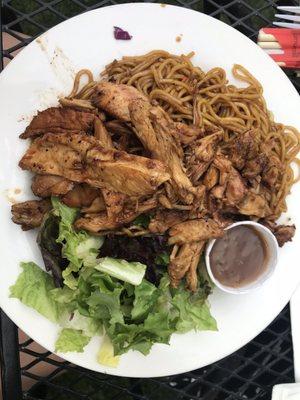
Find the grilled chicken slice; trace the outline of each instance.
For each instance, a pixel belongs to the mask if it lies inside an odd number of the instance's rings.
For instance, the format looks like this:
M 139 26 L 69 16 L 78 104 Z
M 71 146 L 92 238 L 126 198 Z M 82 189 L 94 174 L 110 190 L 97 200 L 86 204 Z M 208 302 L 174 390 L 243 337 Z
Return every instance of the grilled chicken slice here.
M 255 217 L 263 218 L 269 215 L 270 213 L 270 209 L 268 205 L 267 200 L 262 195 L 254 193 L 249 191 L 246 195 L 244 199 L 238 206 L 239 213 L 245 215 Z
M 144 147 L 150 151 L 153 158 L 163 161 L 168 167 L 172 177 L 171 182 L 174 189 L 182 201 L 187 204 L 191 204 L 194 198 L 195 189 L 184 171 L 182 163 L 183 153 L 181 146 L 176 140 L 176 135 L 169 132 L 175 132 L 176 128 L 160 107 L 151 107 L 148 101 L 136 100 L 129 105 L 131 120 L 137 135 Z
M 246 161 L 243 169 L 241 173 L 243 177 L 250 180 L 260 176 L 261 173 L 265 168 L 267 164 L 267 157 L 265 153 L 260 153 L 257 157 L 251 160 Z
M 12 213 L 12 219 L 14 223 L 21 225 L 23 230 L 27 230 L 38 227 L 40 226 L 46 213 L 52 208 L 50 200 L 46 199 L 41 200 L 35 200 L 27 201 L 20 203 L 14 204 L 11 209 Z
M 101 192 L 100 189 L 94 188 L 84 183 L 82 184 L 76 184 L 74 188 L 63 196 L 61 199 L 63 203 L 70 207 L 77 208 L 87 207 L 91 206 L 91 205 L 95 199 L 101 196 Z
M 218 184 L 219 178 L 219 172 L 217 168 L 213 166 L 210 166 L 204 177 L 203 182 L 204 186 L 208 189 L 206 190 L 211 190 L 212 188 Z
M 187 125 L 183 123 L 179 122 L 175 124 L 178 134 L 178 138 L 182 145 L 188 145 L 192 143 L 204 135 L 204 130 L 194 125 Z
M 49 132 L 58 133 L 67 131 L 74 132 L 90 132 L 93 126 L 95 115 L 89 112 L 78 111 L 70 108 L 51 107 L 37 114 L 26 129 L 25 132 L 20 135 L 20 138 L 24 139 L 38 136 Z
M 152 160 L 142 157 L 111 149 L 104 149 L 94 137 L 84 135 L 63 133 L 65 134 L 47 134 L 42 137 L 35 140 L 22 158 L 19 164 L 22 169 L 30 170 L 40 174 L 50 174 L 61 176 L 73 181 L 80 183 L 87 183 L 94 187 L 107 188 L 132 196 L 138 196 L 147 195 L 153 193 L 159 186 L 170 178 L 163 163 L 156 160 Z
M 182 278 L 188 273 L 187 278 L 187 283 L 190 290 L 196 290 L 197 286 L 197 275 L 196 271 L 205 242 L 198 242 L 186 243 L 180 246 L 176 254 L 172 254 L 171 257 L 170 263 L 168 267 L 168 271 L 170 278 L 171 286 L 177 288 Z
M 99 140 L 100 145 L 104 147 L 105 148 L 114 148 L 113 143 L 111 137 L 106 129 L 106 128 L 103 123 L 99 118 L 95 118 L 94 123 L 94 137 Z
M 219 130 L 196 141 L 191 144 L 187 150 L 186 164 L 187 166 L 187 173 L 194 185 L 198 184 L 199 180 L 205 172 L 209 167 L 213 159 L 216 152 L 218 143 L 222 140 L 223 136 L 223 132 Z
M 100 109 L 104 110 L 109 114 L 118 119 L 126 122 L 130 121 L 129 106 L 133 100 L 138 99 L 146 100 L 146 97 L 133 87 L 127 85 L 110 83 L 111 82 L 101 82 L 96 86 L 94 95 L 92 100 L 94 105 Z
M 33 178 L 31 187 L 32 191 L 35 195 L 39 197 L 43 197 L 58 196 L 63 195 L 70 191 L 74 187 L 74 183 L 71 181 L 62 177 L 53 175 L 35 175 Z
M 164 233 L 173 226 L 179 223 L 186 221 L 188 218 L 188 213 L 180 211 L 172 210 L 158 210 L 155 215 L 151 220 L 148 229 L 149 229 L 151 233 L 155 233 L 160 234 Z
M 102 195 L 100 196 L 95 198 L 92 203 L 88 206 L 86 207 L 82 207 L 81 212 L 84 213 L 92 214 L 99 213 L 102 211 L 106 210 L 106 206 Z
M 230 147 L 229 152 L 229 158 L 235 168 L 239 170 L 243 169 L 247 160 L 251 160 L 257 157 L 259 152 L 259 147 L 257 141 L 257 134 L 255 130 L 249 130 L 245 132 L 238 134 L 236 138 L 233 141 Z
M 112 230 L 117 228 L 128 224 L 134 220 L 137 216 L 145 212 L 155 208 L 157 206 L 157 202 L 155 198 L 153 198 L 143 202 L 135 209 L 130 206 L 124 207 L 120 213 L 116 215 L 108 216 L 107 212 L 102 212 L 98 214 L 92 215 L 87 214 L 83 217 L 79 218 L 75 223 L 75 227 L 78 229 L 83 229 L 95 233 L 102 231 Z
M 117 192 L 107 189 L 102 189 L 102 193 L 106 207 L 106 209 L 108 217 L 112 217 L 119 214 L 122 210 L 127 196 L 121 193 Z
M 169 231 L 170 238 L 168 242 L 170 245 L 175 244 L 181 244 L 199 241 L 205 241 L 212 238 L 217 238 L 223 236 L 223 231 L 218 224 L 218 223 L 211 219 L 196 219 L 192 220 L 186 221 L 172 227 Z
M 239 204 L 244 198 L 247 192 L 245 184 L 240 174 L 232 165 L 231 161 L 224 156 L 220 154 L 215 156 L 213 162 L 213 166 L 218 169 L 220 174 L 219 181 L 219 185 L 213 188 L 212 193 L 216 198 L 223 199 L 223 202 L 231 206 L 235 206 Z
M 201 241 L 199 242 L 192 243 L 192 250 L 194 254 L 193 259 L 192 259 L 188 270 L 186 276 L 186 281 L 187 287 L 190 291 L 195 292 L 196 292 L 198 283 L 198 280 L 197 271 L 201 255 L 203 252 L 206 241 Z
M 276 238 L 279 246 L 281 247 L 287 242 L 292 240 L 294 236 L 296 229 L 295 225 L 277 225 L 275 222 L 266 220 L 262 220 L 261 223 L 272 231 Z
M 134 134 L 127 124 L 118 120 L 112 120 L 104 123 L 105 126 L 108 132 L 109 132 L 112 134 L 117 134 L 131 136 Z

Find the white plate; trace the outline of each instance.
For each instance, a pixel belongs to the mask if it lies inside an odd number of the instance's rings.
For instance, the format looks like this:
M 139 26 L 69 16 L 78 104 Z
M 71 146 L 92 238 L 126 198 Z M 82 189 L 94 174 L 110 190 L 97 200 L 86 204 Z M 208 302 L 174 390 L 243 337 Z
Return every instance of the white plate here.
M 9 196 L 19 201 L 31 198 L 29 174 L 20 170 L 17 164 L 29 143 L 18 138 L 35 111 L 56 104 L 58 95 L 68 93 L 71 89 L 74 72 L 82 68 L 89 68 L 97 75 L 108 62 L 125 55 L 138 55 L 154 49 L 163 49 L 176 53 L 196 52 L 194 62 L 206 70 L 216 66 L 224 67 L 229 75 L 233 63 L 240 63 L 249 69 L 263 85 L 267 101 L 277 120 L 300 128 L 300 101 L 297 92 L 284 74 L 267 55 L 242 34 L 221 22 L 205 15 L 182 8 L 170 6 L 163 7 L 157 4 L 124 4 L 91 11 L 66 21 L 47 32 L 21 52 L 9 65 L 0 76 L 0 121 L 2 144 L 0 148 L 0 204 L 1 210 L 0 239 L 0 305 L 12 320 L 33 339 L 52 352 L 59 328 L 17 300 L 8 298 L 10 284 L 14 283 L 20 271 L 19 264 L 20 260 L 33 260 L 42 265 L 41 260 L 35 241 L 36 232 L 22 232 L 20 227 L 11 222 Z M 300 184 L 289 195 L 289 215 L 299 228 L 293 241 L 280 250 L 278 267 L 272 279 L 261 289 L 254 293 L 241 296 L 228 295 L 216 290 L 210 299 L 213 313 L 218 322 L 219 332 L 193 332 L 183 335 L 173 335 L 170 346 L 160 344 L 154 346 L 150 354 L 146 357 L 137 352 L 131 352 L 121 357 L 120 365 L 114 370 L 97 364 L 96 355 L 101 339 L 95 336 L 83 354 L 69 353 L 62 356 L 75 364 L 94 370 L 122 376 L 137 377 L 150 377 L 181 373 L 210 364 L 228 355 L 247 343 L 267 326 L 288 302 L 300 279 L 299 257 L 300 237 Z M 119 26 L 133 34 L 132 41 L 116 41 L 112 36 L 113 26 Z M 13 194 L 15 187 L 22 190 L 21 195 Z M 175 38 L 182 33 L 182 40 L 178 43 Z

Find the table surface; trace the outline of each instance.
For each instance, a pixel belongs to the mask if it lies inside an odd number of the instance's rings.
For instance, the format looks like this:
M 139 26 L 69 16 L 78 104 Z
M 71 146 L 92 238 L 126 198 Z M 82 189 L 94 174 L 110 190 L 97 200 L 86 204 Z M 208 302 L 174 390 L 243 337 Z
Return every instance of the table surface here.
M 35 400 L 71 400 L 75 399 L 96 400 L 188 400 L 196 399 L 205 400 L 270 400 L 273 385 L 280 383 L 288 383 L 293 381 L 293 358 L 289 310 L 288 305 L 268 328 L 247 345 L 232 355 L 207 367 L 175 376 L 151 379 L 120 378 L 92 372 L 70 364 L 42 348 L 21 332 L 17 328 L 1 310 L 0 317 L 0 349 L 3 399 L 8 400 L 30 399 Z M 35 37 L 60 22 L 85 11 L 107 5 L 118 4 L 116 0 L 1 0 L 0 5 L 0 69 L 13 58 L 16 52 L 25 46 Z M 271 25 L 276 9 L 276 5 L 300 5 L 300 1 L 252 0 L 172 0 L 166 2 L 207 13 L 233 26 L 255 41 L 259 28 Z M 289 72 L 289 76 L 298 90 L 300 90 L 300 81 L 293 72 Z

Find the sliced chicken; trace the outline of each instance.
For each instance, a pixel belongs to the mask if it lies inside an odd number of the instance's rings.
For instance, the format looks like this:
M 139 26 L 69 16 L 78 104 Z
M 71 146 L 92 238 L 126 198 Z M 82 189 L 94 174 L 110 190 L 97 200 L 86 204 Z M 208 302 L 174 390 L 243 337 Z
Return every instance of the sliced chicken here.
M 94 134 L 95 138 L 99 140 L 99 144 L 105 148 L 111 149 L 109 148 L 114 148 L 113 143 L 111 137 L 106 129 L 106 128 L 103 123 L 99 118 L 95 118 L 94 123 Z
M 219 179 L 219 185 L 213 188 L 212 193 L 216 198 L 223 199 L 223 202 L 230 206 L 234 206 L 240 203 L 246 195 L 247 191 L 245 184 L 240 174 L 232 165 L 231 161 L 223 155 L 219 154 L 215 156 L 213 162 L 213 166 L 218 169 L 220 174 Z
M 146 149 L 150 151 L 153 158 L 163 161 L 168 167 L 172 177 L 171 184 L 181 200 L 188 205 L 193 201 L 195 190 L 191 182 L 185 173 L 182 163 L 183 152 L 179 143 L 176 143 L 175 137 L 170 134 L 170 126 L 172 129 L 172 124 L 164 111 L 158 107 L 152 107 L 147 101 L 139 100 L 131 102 L 130 109 L 130 113 L 131 119 L 138 137 Z
M 76 184 L 74 188 L 66 194 L 61 199 L 63 203 L 70 207 L 78 208 L 87 207 L 91 206 L 91 205 L 95 199 L 101 197 L 101 193 L 100 189 L 92 187 L 84 183 L 82 184 Z
M 277 225 L 275 222 L 266 220 L 262 220 L 261 223 L 272 231 L 276 238 L 279 246 L 281 247 L 287 242 L 292 240 L 295 234 L 296 229 L 295 225 Z
M 111 82 L 101 82 L 95 87 L 95 92 L 93 98 L 93 104 L 100 109 L 104 110 L 109 114 L 118 119 L 122 121 L 130 121 L 129 106 L 133 100 L 138 99 L 146 100 L 146 97 L 133 87 L 127 85 L 110 83 Z
M 212 188 L 218 184 L 219 178 L 219 172 L 217 168 L 213 166 L 210 166 L 203 179 L 203 183 L 207 190 L 211 190 Z
M 129 127 L 126 123 L 116 120 L 115 120 L 105 122 L 105 127 L 112 137 L 114 146 L 116 149 L 124 151 L 132 152 L 131 150 L 135 148 L 143 148 L 140 142 L 134 133 Z
M 254 193 L 249 191 L 246 195 L 244 199 L 238 206 L 239 213 L 244 215 L 262 218 L 270 214 L 270 210 L 266 200 L 262 195 Z
M 151 220 L 148 229 L 149 229 L 151 233 L 155 233 L 160 234 L 164 233 L 173 226 L 179 223 L 186 221 L 188 218 L 188 213 L 182 211 L 170 210 L 158 210 L 155 215 Z
M 68 192 L 74 187 L 74 183 L 71 181 L 62 177 L 53 175 L 35 175 L 33 178 L 31 187 L 32 191 L 36 196 L 41 197 L 47 197 L 64 195 Z
M 174 254 L 171 255 L 170 263 L 168 267 L 168 271 L 170 278 L 171 286 L 177 288 L 182 278 L 188 273 L 187 282 L 188 286 L 192 291 L 196 290 L 197 284 L 197 276 L 196 271 L 199 261 L 202 252 L 204 247 L 205 242 L 195 242 L 191 243 L 186 243 L 180 246 L 178 251 Z
M 67 131 L 74 132 L 89 132 L 92 130 L 95 116 L 93 113 L 80 111 L 65 107 L 52 107 L 37 113 L 25 131 L 25 132 L 20 135 L 20 138 L 24 139 L 39 136 L 47 132 L 58 133 Z
M 223 136 L 223 131 L 217 131 L 216 132 L 202 138 L 196 141 L 191 144 L 187 151 L 187 156 L 186 160 L 187 168 L 187 173 L 194 185 L 198 184 L 199 180 L 205 172 L 209 167 L 213 159 L 216 152 L 218 143 L 222 140 Z
M 201 241 L 203 242 L 198 242 L 192 243 L 193 247 L 194 256 L 191 262 L 188 270 L 186 276 L 187 289 L 193 292 L 196 292 L 198 284 L 198 280 L 197 271 L 201 255 L 203 252 L 205 244 L 205 241 Z
M 41 200 L 35 200 L 27 201 L 20 203 L 14 204 L 11 209 L 12 213 L 12 219 L 14 223 L 21 225 L 23 230 L 27 230 L 38 227 L 40 226 L 46 213 L 51 210 L 52 206 L 50 200 L 46 199 Z
M 83 229 L 89 231 L 93 233 L 115 229 L 124 225 L 126 225 L 133 221 L 137 216 L 156 207 L 157 203 L 156 199 L 149 199 L 139 205 L 136 209 L 131 207 L 124 208 L 119 214 L 110 216 L 106 212 L 102 212 L 98 214 L 90 215 L 88 214 L 83 217 L 79 218 L 75 223 L 75 227 L 78 229 Z
M 192 143 L 199 138 L 204 136 L 204 132 L 203 129 L 198 127 L 194 125 L 187 125 L 183 123 L 179 122 L 175 123 L 178 134 L 179 141 L 180 141 L 182 145 L 188 145 Z
M 33 142 L 21 160 L 19 164 L 22 169 L 30 170 L 40 174 L 50 174 L 61 176 L 76 182 L 83 183 L 87 183 L 94 187 L 107 188 L 132 196 L 140 196 L 153 193 L 159 186 L 170 178 L 163 163 L 157 160 L 152 160 L 142 157 L 111 149 L 107 150 L 100 146 L 98 140 L 91 136 L 75 134 L 47 134 Z
M 125 202 L 127 196 L 124 194 L 110 190 L 106 189 L 102 189 L 102 193 L 106 207 L 106 209 L 108 217 L 112 217 L 118 215 L 122 210 L 124 206 L 124 202 Z
M 89 206 L 85 207 L 84 206 L 81 210 L 82 213 L 94 214 L 92 213 L 99 213 L 106 210 L 106 206 L 102 195 L 93 200 L 93 201 Z
M 123 135 L 132 136 L 134 135 L 133 131 L 129 128 L 128 124 L 125 123 L 118 120 L 112 120 L 104 123 L 106 130 L 112 134 L 119 134 Z
M 247 160 L 250 160 L 256 158 L 259 152 L 259 147 L 257 141 L 257 132 L 254 130 L 249 130 L 245 132 L 238 134 L 236 138 L 233 141 L 230 147 L 229 156 L 230 161 L 232 162 L 233 166 L 239 170 L 243 169 Z
M 170 238 L 168 242 L 170 245 L 175 244 L 180 244 L 193 242 L 200 241 L 205 241 L 212 238 L 217 238 L 223 236 L 223 231 L 220 227 L 217 222 L 212 219 L 196 219 L 183 222 L 172 227 L 169 231 Z
M 245 164 L 244 168 L 241 173 L 243 177 L 244 177 L 250 180 L 251 179 L 258 177 L 265 168 L 267 164 L 267 158 L 266 154 L 262 153 L 260 153 L 257 157 L 251 160 L 246 161 Z

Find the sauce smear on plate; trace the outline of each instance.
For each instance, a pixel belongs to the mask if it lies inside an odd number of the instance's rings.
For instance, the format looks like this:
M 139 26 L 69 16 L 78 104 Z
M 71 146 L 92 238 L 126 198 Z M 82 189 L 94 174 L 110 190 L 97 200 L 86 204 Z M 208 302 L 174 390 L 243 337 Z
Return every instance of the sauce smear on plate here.
M 225 286 L 236 288 L 242 287 L 255 281 L 267 268 L 268 252 L 267 245 L 264 239 L 256 229 L 250 226 L 240 225 L 226 231 L 223 237 L 216 240 L 210 254 L 210 260 L 211 270 L 214 276 L 219 282 Z

